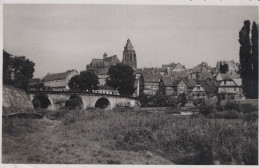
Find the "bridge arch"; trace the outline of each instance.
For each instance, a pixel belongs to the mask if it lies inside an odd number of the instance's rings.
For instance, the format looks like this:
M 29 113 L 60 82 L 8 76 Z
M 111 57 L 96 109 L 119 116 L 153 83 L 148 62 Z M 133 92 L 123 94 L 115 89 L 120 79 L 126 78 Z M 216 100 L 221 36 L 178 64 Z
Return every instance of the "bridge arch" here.
M 72 105 L 74 109 L 76 106 L 82 108 L 80 109 L 85 109 L 86 107 L 86 103 L 82 96 L 75 94 L 73 94 L 66 98 L 65 105 L 65 106 L 69 106 L 67 107 L 71 106 L 72 108 Z M 75 102 L 72 102 L 73 100 Z M 71 99 L 72 101 L 70 101 Z
M 105 109 L 111 109 L 111 105 L 110 101 L 106 98 L 104 97 L 99 98 L 96 102 L 95 105 L 96 108 Z
M 35 94 L 32 99 L 32 101 L 34 108 L 47 109 L 53 109 L 53 101 L 48 95 L 43 93 L 38 93 L 40 94 Z

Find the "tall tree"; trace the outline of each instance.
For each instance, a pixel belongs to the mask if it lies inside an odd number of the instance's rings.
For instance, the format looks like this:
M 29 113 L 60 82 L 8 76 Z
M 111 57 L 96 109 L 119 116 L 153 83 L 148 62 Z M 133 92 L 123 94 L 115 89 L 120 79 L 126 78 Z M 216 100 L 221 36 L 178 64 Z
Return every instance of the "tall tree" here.
M 252 98 L 258 98 L 259 75 L 258 69 L 259 65 L 259 48 L 258 43 L 259 37 L 258 32 L 258 25 L 254 22 L 253 22 L 251 34 L 252 52 L 252 84 Z
M 90 71 L 81 71 L 78 78 L 78 86 L 80 91 L 86 91 L 91 92 L 96 89 L 97 89 L 99 81 L 98 80 L 98 76 L 94 73 L 96 72 Z
M 79 91 L 79 75 L 76 75 L 72 77 L 69 82 L 68 85 L 71 91 Z
M 107 84 L 115 89 L 118 89 L 119 93 L 124 96 L 128 96 L 132 95 L 135 91 L 134 86 L 135 81 L 134 70 L 128 65 L 118 64 L 111 67 L 108 72 L 109 76 L 109 77 L 107 80 Z
M 250 22 L 251 21 L 248 20 L 244 21 L 244 25 L 239 33 L 239 37 L 240 49 L 239 56 L 240 54 L 240 74 L 242 78 L 242 86 L 244 93 L 247 98 L 250 98 L 251 96 L 251 86 L 252 82 L 251 81 L 252 77 L 252 73 L 251 54 L 251 46 L 249 34 L 250 34 Z
M 4 51 L 3 52 L 3 60 L 4 58 L 3 67 L 3 75 L 4 73 L 3 80 L 4 84 L 10 85 L 18 88 L 26 90 L 28 89 L 29 79 L 32 79 L 33 76 L 35 63 L 31 61 L 24 56 L 16 56 L 14 57 L 10 54 Z M 11 79 L 12 77 L 13 75 L 13 79 Z

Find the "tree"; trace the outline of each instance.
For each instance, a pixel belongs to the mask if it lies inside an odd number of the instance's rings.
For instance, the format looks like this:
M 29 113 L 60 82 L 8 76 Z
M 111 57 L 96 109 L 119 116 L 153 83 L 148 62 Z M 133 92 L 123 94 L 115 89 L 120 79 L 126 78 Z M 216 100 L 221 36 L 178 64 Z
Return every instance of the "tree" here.
M 4 51 L 3 50 L 4 63 L 3 68 L 4 78 L 3 76 L 4 84 L 10 85 L 21 89 L 27 90 L 29 82 L 29 79 L 32 79 L 33 76 L 35 63 L 31 61 L 24 56 L 16 56 L 14 57 L 12 56 L 8 53 Z M 11 77 L 12 73 L 14 75 L 14 79 L 12 81 Z
M 70 80 L 68 84 L 70 89 L 70 90 L 77 91 L 86 91 L 91 92 L 96 89 L 97 89 L 99 81 L 98 80 L 98 76 L 94 73 L 96 72 L 90 71 L 81 71 L 79 75 L 73 76 Z
M 118 89 L 119 93 L 124 96 L 128 96 L 132 95 L 135 91 L 134 86 L 135 81 L 134 70 L 128 65 L 118 64 L 111 67 L 108 72 L 109 76 L 107 80 L 107 84 L 115 89 Z
M 79 75 L 76 75 L 72 77 L 69 82 L 68 85 L 71 91 L 78 91 L 79 89 Z
M 220 66 L 220 73 L 225 74 L 228 70 L 228 65 L 226 63 L 224 64 L 221 63 Z
M 251 42 L 250 39 L 250 22 L 251 21 L 247 20 L 245 22 L 244 20 L 244 25 L 239 33 L 240 52 L 239 54 L 240 56 L 240 65 L 239 70 L 242 80 L 242 86 L 244 94 L 247 98 L 258 98 L 258 27 L 254 21 L 251 32 Z
M 254 22 L 253 22 L 251 34 L 252 52 L 252 84 L 252 98 L 258 98 L 258 92 L 259 74 L 258 70 L 259 64 L 259 55 L 258 42 L 259 38 L 258 31 L 258 25 Z

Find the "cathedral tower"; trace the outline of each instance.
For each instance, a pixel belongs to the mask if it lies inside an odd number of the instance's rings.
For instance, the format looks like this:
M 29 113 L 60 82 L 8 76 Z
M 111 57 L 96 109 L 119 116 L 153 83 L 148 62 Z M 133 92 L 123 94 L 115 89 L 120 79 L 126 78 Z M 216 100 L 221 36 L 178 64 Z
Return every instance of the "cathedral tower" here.
M 129 65 L 134 69 L 138 68 L 137 67 L 137 64 L 136 55 L 135 51 L 131 43 L 130 39 L 128 39 L 125 48 L 124 46 L 123 57 L 122 63 L 128 65 Z

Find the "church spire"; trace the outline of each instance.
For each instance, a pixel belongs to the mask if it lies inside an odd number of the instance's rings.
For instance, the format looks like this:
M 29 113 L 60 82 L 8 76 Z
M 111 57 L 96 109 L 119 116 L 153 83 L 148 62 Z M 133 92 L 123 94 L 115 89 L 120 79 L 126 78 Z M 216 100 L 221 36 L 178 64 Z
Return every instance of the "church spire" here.
M 123 54 L 123 58 L 122 63 L 128 65 L 129 65 L 134 69 L 138 68 L 137 67 L 137 64 L 136 55 L 135 51 L 130 39 L 128 39 L 126 44 L 124 48 Z

